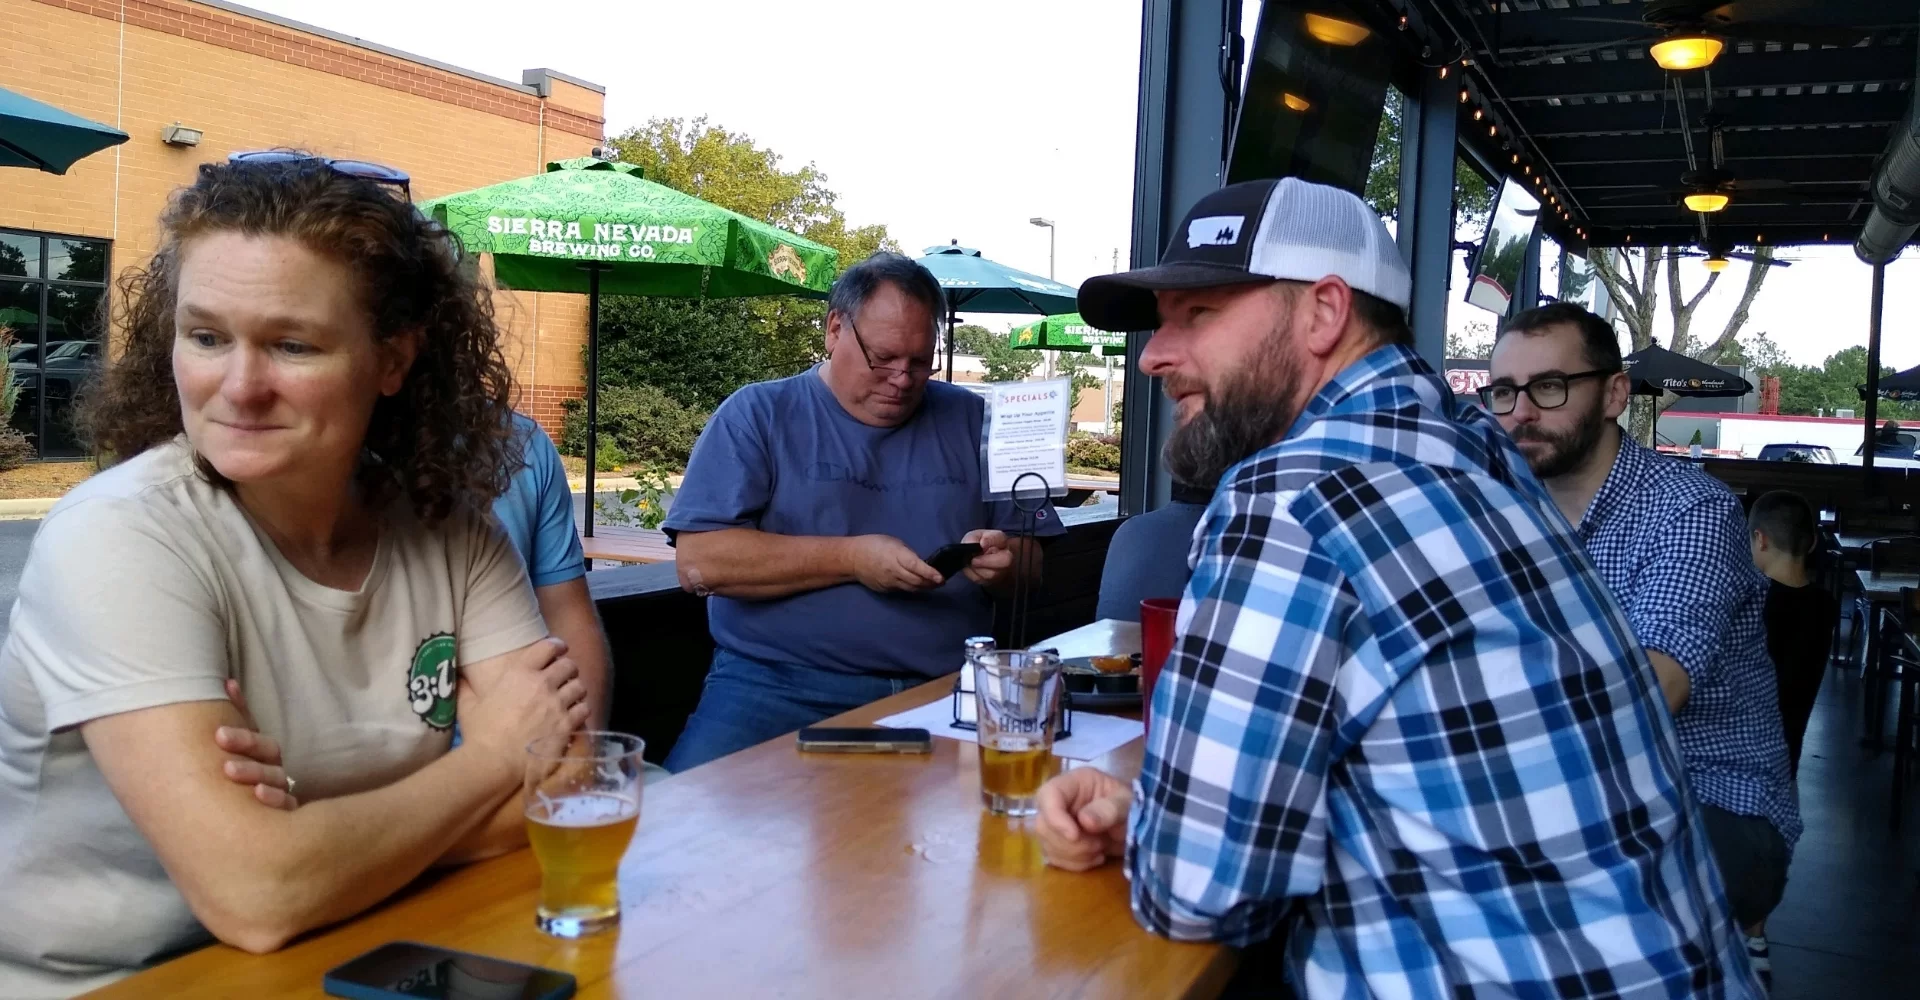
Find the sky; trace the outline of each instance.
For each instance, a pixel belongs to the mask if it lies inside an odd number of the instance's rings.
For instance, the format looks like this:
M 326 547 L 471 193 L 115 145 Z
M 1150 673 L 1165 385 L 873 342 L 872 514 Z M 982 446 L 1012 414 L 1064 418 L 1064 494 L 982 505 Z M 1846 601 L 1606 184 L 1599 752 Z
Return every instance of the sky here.
M 1127 0 L 968 0 L 964 4 L 863 0 L 684 2 L 680 0 L 543 0 L 535 5 L 497 0 L 240 0 L 254 8 L 501 78 L 517 81 L 525 68 L 548 67 L 607 87 L 607 129 L 612 135 L 656 117 L 698 117 L 747 135 L 794 167 L 811 162 L 825 174 L 851 224 L 884 223 L 906 253 L 955 239 L 997 261 L 1039 274 L 1049 273 L 1049 231 L 1027 221 L 1036 216 L 1055 221 L 1054 277 L 1071 284 L 1129 261 L 1139 65 L 1140 8 Z M 1790 249 L 1793 266 L 1773 270 L 1755 303 L 1746 330 L 1764 330 L 1796 363 L 1811 364 L 1866 339 L 1870 272 L 1845 246 Z M 1888 267 L 1883 358 L 1897 369 L 1920 365 L 1920 265 L 1910 255 Z M 1748 266 L 1736 260 L 1695 315 L 1694 330 L 1717 333 L 1737 303 Z M 1493 315 L 1456 301 L 1450 309 L 1449 329 L 1490 322 Z M 1704 269 L 1689 261 L 1688 293 L 1707 277 Z M 1248 2 L 1246 26 L 1250 33 L 1259 4 Z

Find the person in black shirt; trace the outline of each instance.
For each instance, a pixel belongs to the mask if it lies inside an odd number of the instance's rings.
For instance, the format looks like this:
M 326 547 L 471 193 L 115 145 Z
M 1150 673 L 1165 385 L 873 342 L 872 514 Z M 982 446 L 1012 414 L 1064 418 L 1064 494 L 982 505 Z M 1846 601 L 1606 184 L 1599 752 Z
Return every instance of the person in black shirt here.
M 1764 607 L 1768 651 L 1776 670 L 1779 702 L 1792 771 L 1796 776 L 1804 735 L 1819 690 L 1838 613 L 1834 597 L 1814 581 L 1808 562 L 1819 538 L 1813 510 L 1804 498 L 1790 491 L 1772 491 L 1758 498 L 1749 515 L 1752 554 L 1757 567 L 1772 581 Z

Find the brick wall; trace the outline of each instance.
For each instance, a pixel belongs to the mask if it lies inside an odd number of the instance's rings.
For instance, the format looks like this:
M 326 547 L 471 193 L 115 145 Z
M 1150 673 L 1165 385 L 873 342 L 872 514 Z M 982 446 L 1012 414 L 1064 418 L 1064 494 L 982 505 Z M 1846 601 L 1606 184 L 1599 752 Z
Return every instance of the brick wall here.
M 0 0 L 0 66 L 7 66 L 6 87 L 128 132 L 130 142 L 80 161 L 64 177 L 24 170 L 8 170 L 0 200 L 0 226 L 112 239 L 115 273 L 143 262 L 158 242 L 157 217 L 172 189 L 190 182 L 199 163 L 223 159 L 230 151 L 285 146 L 390 164 L 411 174 L 416 197 L 426 198 L 535 173 L 549 160 L 585 155 L 603 137 L 601 94 L 556 80 L 546 101 L 528 92 L 185 0 L 125 0 L 104 0 Z M 505 353 L 521 383 L 580 393 L 586 308 L 584 296 L 502 292 L 498 301 Z M 180 149 L 162 144 L 159 132 L 174 121 L 205 132 L 200 146 Z
M 529 390 L 523 383 L 515 408 L 531 417 L 543 427 L 556 442 L 560 442 L 565 413 L 564 405 L 566 400 L 583 398 L 585 388 L 581 385 L 562 385 L 536 384 Z

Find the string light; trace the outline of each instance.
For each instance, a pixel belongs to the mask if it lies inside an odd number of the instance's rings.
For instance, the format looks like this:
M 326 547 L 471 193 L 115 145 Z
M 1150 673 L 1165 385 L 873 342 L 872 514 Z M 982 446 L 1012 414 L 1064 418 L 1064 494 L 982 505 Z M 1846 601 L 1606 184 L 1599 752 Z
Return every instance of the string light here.
M 1473 118 L 1475 121 L 1479 121 L 1483 119 L 1484 115 L 1483 109 L 1475 108 L 1473 112 Z
M 1468 102 L 1470 98 L 1469 91 L 1464 87 L 1460 89 L 1458 99 L 1460 103 L 1464 104 Z
M 1518 164 L 1519 160 L 1518 155 L 1519 154 L 1515 153 L 1511 155 L 1511 163 Z
M 1449 67 L 1443 66 L 1439 68 L 1438 73 L 1439 79 L 1444 80 L 1448 78 L 1449 74 Z

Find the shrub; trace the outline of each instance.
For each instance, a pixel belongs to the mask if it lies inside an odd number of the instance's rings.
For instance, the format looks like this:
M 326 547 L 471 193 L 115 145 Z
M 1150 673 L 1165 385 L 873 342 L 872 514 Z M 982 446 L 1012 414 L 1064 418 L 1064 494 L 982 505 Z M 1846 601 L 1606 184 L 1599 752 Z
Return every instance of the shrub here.
M 21 432 L 10 427 L 0 427 L 0 472 L 9 471 L 23 466 L 35 457 L 34 449 L 29 438 Z
M 618 472 L 628 463 L 628 455 L 610 435 L 597 440 L 598 454 L 595 464 L 596 472 Z
M 612 441 L 628 461 L 682 470 L 709 414 L 685 406 L 653 386 L 605 387 L 599 392 L 598 411 L 600 442 Z M 569 455 L 584 456 L 586 449 L 586 411 L 584 399 L 567 400 L 561 447 Z
M 1067 465 L 1116 472 L 1120 470 L 1121 452 L 1117 444 L 1101 440 L 1101 436 L 1077 433 L 1070 436 L 1067 443 L 1066 458 Z

